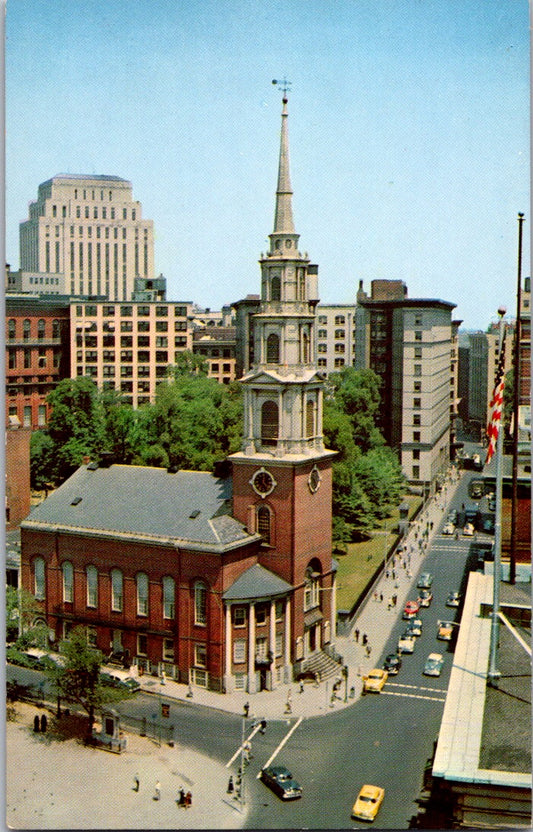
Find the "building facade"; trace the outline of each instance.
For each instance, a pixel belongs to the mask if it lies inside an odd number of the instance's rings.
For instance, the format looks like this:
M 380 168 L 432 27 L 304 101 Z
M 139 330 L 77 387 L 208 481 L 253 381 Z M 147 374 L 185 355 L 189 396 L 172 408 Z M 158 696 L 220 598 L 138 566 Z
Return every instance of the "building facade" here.
M 70 363 L 70 322 L 68 301 L 65 297 L 6 295 L 6 424 L 10 417 L 16 417 L 22 426 L 34 429 L 45 427 L 50 413 L 46 397 L 62 378 L 69 377 Z
M 59 174 L 39 185 L 37 200 L 30 204 L 29 218 L 20 224 L 20 269 L 35 276 L 39 273 L 63 277 L 66 291 L 71 296 L 97 295 L 116 301 L 131 300 L 135 278 L 154 279 L 154 263 L 153 221 L 143 219 L 141 203 L 133 200 L 131 183 L 116 176 L 73 174 Z
M 378 424 L 387 443 L 398 451 L 403 471 L 409 482 L 428 491 L 432 490 L 449 465 L 451 413 L 456 401 L 455 383 L 452 373 L 452 340 L 453 332 L 451 316 L 455 304 L 440 300 L 407 298 L 407 286 L 400 281 L 372 281 L 371 297 L 359 285 L 356 330 L 356 367 L 372 369 L 381 379 L 381 402 Z
M 325 305 L 319 304 L 317 310 L 317 365 L 320 371 L 328 374 L 339 371 L 346 367 L 354 366 L 355 362 L 356 338 L 356 305 Z
M 91 377 L 100 389 L 116 390 L 122 392 L 124 402 L 136 408 L 144 404 L 153 402 L 157 385 L 168 377 L 168 367 L 176 363 L 178 354 L 186 350 L 192 350 L 192 330 L 189 320 L 192 306 L 190 302 L 173 303 L 143 302 L 115 303 L 77 300 L 70 303 L 71 324 L 70 373 L 72 378 L 86 376 Z
M 245 428 L 242 450 L 218 465 L 214 473 L 178 471 L 92 462 L 82 466 L 21 524 L 21 583 L 37 597 L 54 646 L 77 624 L 86 625 L 88 640 L 104 652 L 119 654 L 127 665 L 219 691 L 271 689 L 303 672 L 339 673 L 339 665 L 333 656 L 335 633 L 335 565 L 331 552 L 331 452 L 324 448 L 322 432 L 323 378 L 317 373 L 314 335 L 317 270 L 298 249 L 298 236 L 293 229 L 288 161 L 287 102 L 284 98 L 276 215 L 269 253 L 261 258 L 262 291 L 255 313 L 253 361 L 243 378 Z M 139 311 L 109 304 L 109 310 L 80 309 L 80 332 L 136 335 Z M 169 310 L 158 316 L 156 306 L 155 321 L 169 321 Z

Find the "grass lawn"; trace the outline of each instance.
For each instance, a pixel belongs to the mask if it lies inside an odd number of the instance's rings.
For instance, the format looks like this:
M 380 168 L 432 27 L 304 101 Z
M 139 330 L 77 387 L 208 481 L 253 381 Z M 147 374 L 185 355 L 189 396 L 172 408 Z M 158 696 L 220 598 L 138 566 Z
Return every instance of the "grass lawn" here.
M 345 544 L 347 548 L 347 554 L 342 554 L 334 550 L 333 555 L 339 564 L 337 575 L 337 608 L 350 610 L 369 581 L 383 562 L 385 555 L 398 535 L 391 530 L 396 528 L 399 517 L 399 510 L 395 509 L 390 516 L 379 522 L 378 526 L 372 533 L 372 537 L 368 540 L 357 543 Z M 409 504 L 409 519 L 416 513 L 422 501 L 420 497 L 407 494 L 403 501 Z

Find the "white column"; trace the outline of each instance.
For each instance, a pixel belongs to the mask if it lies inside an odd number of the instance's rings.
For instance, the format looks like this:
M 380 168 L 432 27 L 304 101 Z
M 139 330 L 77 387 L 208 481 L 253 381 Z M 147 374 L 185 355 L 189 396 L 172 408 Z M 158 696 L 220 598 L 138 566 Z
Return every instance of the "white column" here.
M 272 661 L 270 666 L 271 678 L 271 688 L 274 689 L 277 685 L 275 674 L 276 639 L 276 605 L 274 600 L 271 600 L 270 609 L 270 648 L 272 655 Z
M 256 693 L 255 668 L 255 642 L 256 634 L 255 604 L 250 601 L 249 610 L 249 631 L 248 654 L 248 692 L 252 693 Z
M 228 682 L 231 674 L 231 655 L 232 651 L 231 636 L 231 604 L 227 603 L 225 607 L 225 675 Z
M 291 606 L 290 608 L 291 600 L 288 596 L 285 603 L 285 637 L 284 652 L 285 682 L 290 682 L 291 658 Z

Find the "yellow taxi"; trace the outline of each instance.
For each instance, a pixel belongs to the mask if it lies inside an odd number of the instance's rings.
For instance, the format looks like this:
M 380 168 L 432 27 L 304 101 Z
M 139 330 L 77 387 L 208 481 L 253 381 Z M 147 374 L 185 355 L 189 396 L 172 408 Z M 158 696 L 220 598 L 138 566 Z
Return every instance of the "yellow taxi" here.
M 379 693 L 383 688 L 388 678 L 388 671 L 380 668 L 375 668 L 370 671 L 367 676 L 363 676 L 363 693 L 370 692 Z
M 453 634 L 453 623 L 446 621 L 438 621 L 438 627 L 437 638 L 440 640 L 451 641 Z
M 385 790 L 381 787 L 370 785 L 363 785 L 353 806 L 351 816 L 356 819 L 362 820 L 373 821 L 376 817 L 384 798 Z

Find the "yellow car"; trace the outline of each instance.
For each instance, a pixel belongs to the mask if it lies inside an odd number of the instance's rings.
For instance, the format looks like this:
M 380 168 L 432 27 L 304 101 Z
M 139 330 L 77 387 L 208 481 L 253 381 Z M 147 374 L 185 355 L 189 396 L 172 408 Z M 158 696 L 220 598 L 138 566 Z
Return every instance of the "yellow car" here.
M 380 668 L 376 668 L 371 670 L 368 675 L 363 677 L 363 692 L 372 692 L 379 693 L 383 688 L 388 677 L 388 671 Z
M 352 809 L 351 817 L 356 819 L 363 820 L 373 821 L 377 815 L 384 798 L 385 790 L 379 787 L 371 785 L 364 785 L 361 789 Z
M 437 638 L 440 640 L 451 641 L 453 634 L 453 626 L 451 622 L 440 621 L 438 625 L 438 629 Z

